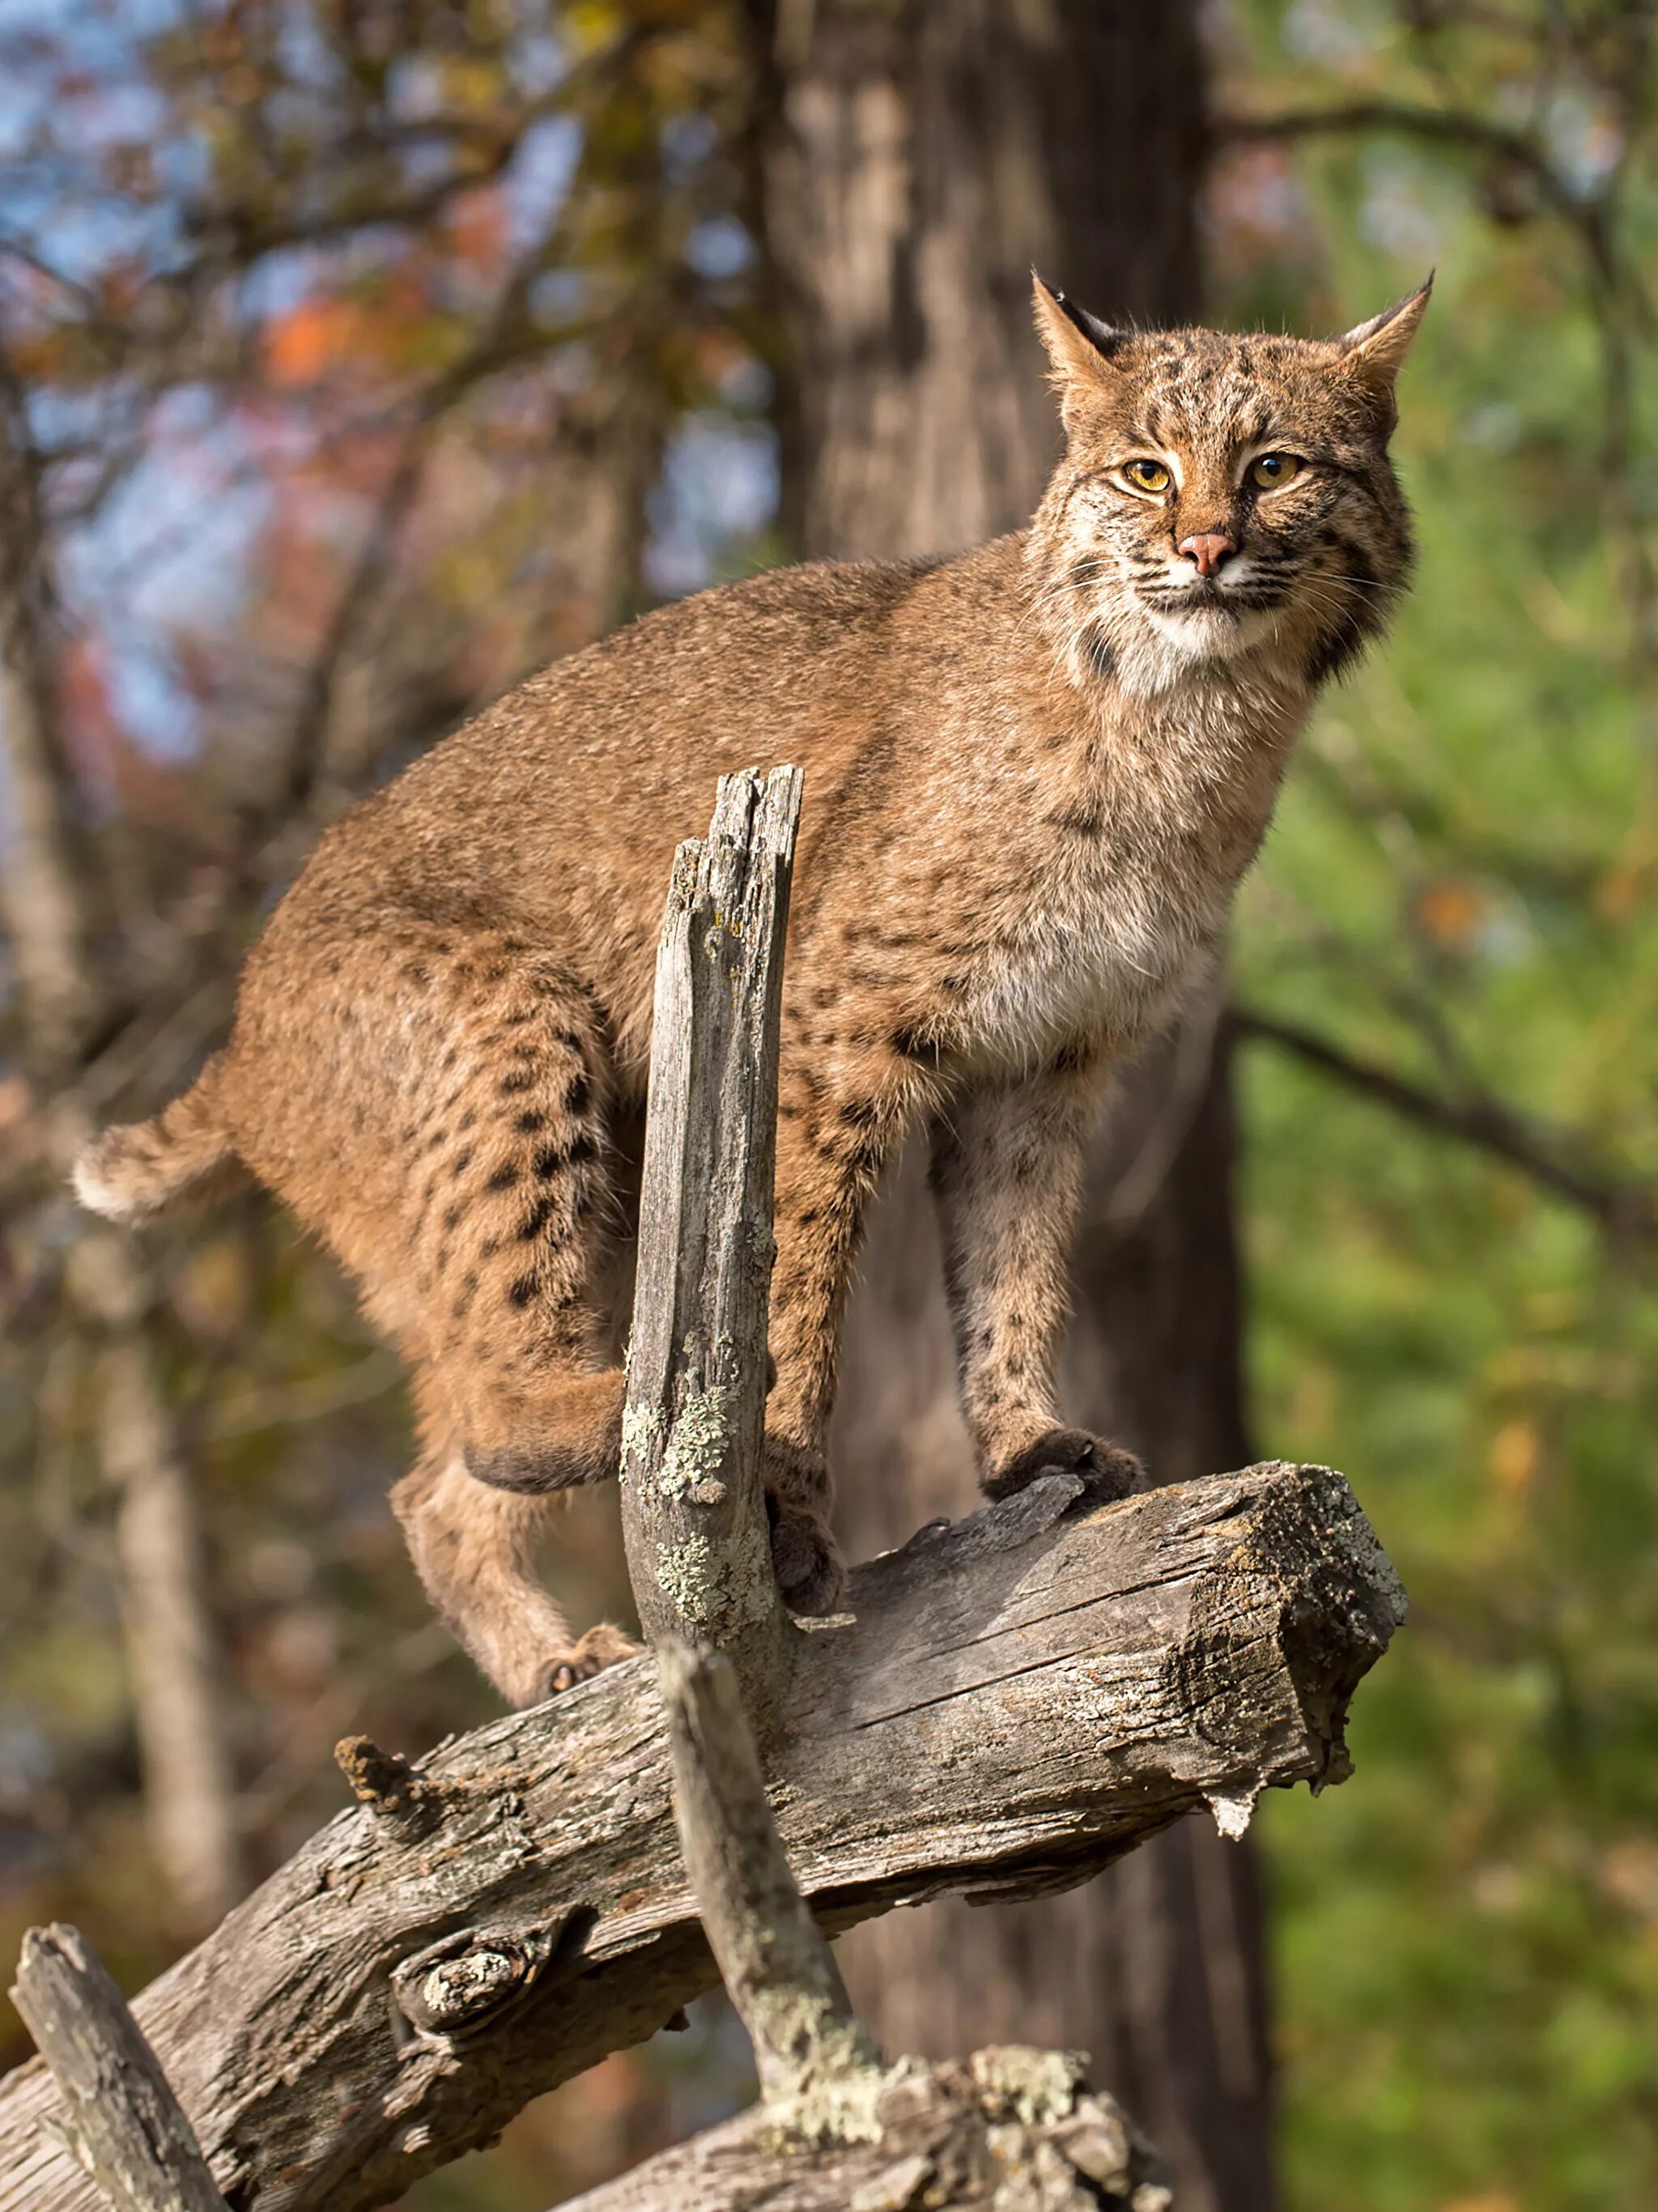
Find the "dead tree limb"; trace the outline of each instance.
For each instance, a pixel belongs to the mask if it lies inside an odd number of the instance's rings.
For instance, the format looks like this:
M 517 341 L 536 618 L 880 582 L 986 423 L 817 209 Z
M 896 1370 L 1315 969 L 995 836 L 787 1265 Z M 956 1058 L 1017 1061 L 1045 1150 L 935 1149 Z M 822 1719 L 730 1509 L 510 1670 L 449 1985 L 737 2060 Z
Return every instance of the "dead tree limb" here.
M 772 1571 L 762 1468 L 782 967 L 801 775 L 784 767 L 763 782 L 752 771 L 721 780 L 709 838 L 682 845 L 675 859 L 659 957 L 623 1472 L 623 1518 L 635 1603 L 652 1639 L 667 1716 L 677 1830 L 704 1928 L 723 1981 L 751 2039 L 763 2098 L 797 2098 L 823 2077 L 874 2073 L 876 2054 L 856 2021 L 837 1967 L 793 1881 L 762 1783 L 750 1716 L 775 1713 L 788 1675 L 793 1637 Z
M 723 781 L 710 839 L 677 854 L 659 962 L 623 1482 L 623 1519 L 636 1603 L 651 1634 L 667 1717 L 677 1832 L 706 1937 L 755 2054 L 761 2100 L 735 2128 L 695 2139 L 600 2195 L 599 2201 L 674 2212 L 689 2201 L 723 2212 L 747 2203 L 908 2204 L 922 2191 L 941 2208 L 1005 2202 L 1013 2186 L 1054 2208 L 1096 2203 L 1090 2179 L 1108 2180 L 1142 2212 L 1159 2212 L 1168 2201 L 1133 2133 L 1108 2100 L 1081 2106 L 1073 2064 L 1038 2052 L 982 2054 L 969 2069 L 884 2068 L 853 2010 L 832 1953 L 794 1881 L 763 1781 L 750 1717 L 776 1715 L 793 1640 L 771 1572 L 761 1468 L 781 963 L 799 776 L 784 769 L 762 787 L 751 774 Z M 1053 2140 L 1054 2120 L 1066 2123 L 1058 2142 L 1090 2147 L 1079 2170 Z M 739 1656 L 681 1640 L 689 1623 Z M 1040 2084 L 1042 2115 L 1005 2108 Z
M 56 1923 L 26 1933 L 12 1999 L 36 2040 L 62 2095 L 69 2145 L 104 2198 L 119 2212 L 227 2212 L 186 2119 L 113 1981 L 77 1929 Z
M 653 2158 L 621 2179 L 567 2203 L 562 2212 L 920 2212 L 922 2207 L 957 2212 L 1101 2212 L 1102 2206 L 1121 2207 L 1121 2212 L 1166 2212 L 1172 2201 L 1159 2161 L 1113 2099 L 1089 2088 L 1077 2056 L 1014 2046 L 982 2050 L 963 2063 L 907 2062 L 878 2075 L 857 2117 L 868 2124 L 812 2141 L 793 2140 L 786 2160 L 780 2158 L 780 2130 L 762 2107 Z
M 761 1479 L 781 975 L 791 871 L 802 782 L 798 770 L 784 767 L 763 781 L 751 772 L 722 779 L 709 837 L 681 845 L 673 866 L 657 970 L 649 1106 L 640 1204 L 641 1231 L 622 1450 L 623 1521 L 635 1597 L 653 1644 L 670 1637 L 719 1648 L 738 1669 L 751 1708 L 774 1702 L 786 1673 L 791 1627 L 773 1576 Z
M 877 2052 L 856 2018 L 832 1953 L 796 1887 L 769 1806 L 734 1671 L 723 1655 L 700 1653 L 670 1641 L 658 1647 L 657 1658 L 668 1718 L 677 1826 L 683 1856 L 720 1974 L 753 2047 L 762 2098 L 773 2109 L 850 2092 L 879 2073 Z
M 1350 1694 L 1403 1618 L 1400 1585 L 1344 1480 L 1327 1470 L 1269 1465 L 1105 1505 L 1060 1474 L 950 1528 L 934 1528 L 853 1576 L 847 1618 L 805 1632 L 776 1723 L 768 1778 L 794 1875 L 827 1931 L 946 1891 L 1018 1898 L 1076 1884 L 1152 1832 L 1206 1803 L 1235 1828 L 1263 1787 L 1344 1777 L 1343 1722 Z M 365 2212 L 491 2135 L 531 2098 L 653 2031 L 716 1978 L 672 1833 L 666 1738 L 651 1662 L 642 1658 L 438 1749 L 404 1787 L 339 1815 L 133 2005 L 225 2192 L 245 2212 Z M 39 2127 L 58 2100 L 38 2063 L 0 2083 L 0 2212 L 97 2212 L 91 2188 Z
M 766 1784 L 787 1861 L 772 1860 L 780 1896 L 798 1883 L 826 1932 L 948 1890 L 1018 1898 L 1069 1885 L 1204 1804 L 1235 1834 L 1264 1787 L 1343 1778 L 1346 1702 L 1404 1614 L 1399 1583 L 1342 1478 L 1276 1464 L 1111 1504 L 1061 1473 L 954 1526 L 935 1525 L 853 1577 L 847 1613 L 796 1632 L 780 1617 L 764 1553 L 732 1571 L 765 1539 L 757 1474 L 771 1163 L 766 1139 L 728 1126 L 695 1134 L 684 1116 L 769 1125 L 771 1100 L 754 1054 L 775 1036 L 777 972 L 797 787 L 789 774 L 729 782 L 709 845 L 677 871 L 666 934 L 665 1004 L 682 1006 L 683 1071 L 656 1091 L 659 1126 L 647 1202 L 679 1210 L 641 1275 L 624 1506 L 641 1606 L 653 1633 L 731 1634 L 772 1707 Z M 717 1978 L 669 1811 L 671 1751 L 652 1663 L 640 1659 L 443 1747 L 418 1767 L 355 1741 L 343 1762 L 358 1798 L 134 2006 L 225 2194 L 243 2212 L 366 2212 L 491 2136 L 531 2098 L 652 2032 Z M 932 2130 L 1021 2125 L 1109 2131 L 1116 2121 L 1068 2075 L 1038 2095 L 1024 2076 L 1063 2061 L 980 2059 L 908 2091 L 917 2160 Z M 58 2101 L 38 2062 L 0 2083 L 0 2212 L 95 2212 L 90 2186 L 44 2130 Z M 863 2065 L 856 2030 L 832 1979 L 797 1977 L 828 2051 L 839 2037 L 843 2086 Z M 788 2028 L 753 2012 L 770 2075 L 785 2078 Z M 726 1954 L 740 1996 L 762 1993 L 763 1968 L 733 1940 Z M 1021 2158 L 1060 2157 L 1052 2136 L 1019 2145 Z M 879 2122 L 903 2141 L 902 2099 Z M 953 2202 L 974 2203 L 972 2160 Z
M 1171 2199 L 1154 2155 L 1111 2099 L 1090 2092 L 1074 2056 L 1023 2049 L 986 2050 L 963 2063 L 883 2065 L 853 2011 L 830 1951 L 795 1886 L 768 1802 L 732 1668 L 723 1658 L 666 1642 L 656 1652 L 669 1719 L 678 1833 L 708 1935 L 727 1990 L 754 2045 L 762 2100 L 732 2124 L 696 2136 L 580 2201 L 592 2212 L 900 2212 L 923 2202 L 944 2212 L 1025 2204 L 1050 2212 L 1096 2212 L 1102 2193 L 1139 2212 L 1164 2212 Z

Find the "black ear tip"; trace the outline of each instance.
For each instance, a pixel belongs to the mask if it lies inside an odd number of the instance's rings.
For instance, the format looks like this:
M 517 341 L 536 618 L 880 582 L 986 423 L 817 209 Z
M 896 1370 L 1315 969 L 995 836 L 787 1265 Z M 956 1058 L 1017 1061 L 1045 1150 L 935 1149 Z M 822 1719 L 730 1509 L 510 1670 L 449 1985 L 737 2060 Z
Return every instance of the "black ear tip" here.
M 1062 290 L 1048 283 L 1033 267 L 1032 273 L 1035 282 L 1062 314 L 1102 356 L 1109 359 L 1122 343 L 1123 333 L 1077 303 Z

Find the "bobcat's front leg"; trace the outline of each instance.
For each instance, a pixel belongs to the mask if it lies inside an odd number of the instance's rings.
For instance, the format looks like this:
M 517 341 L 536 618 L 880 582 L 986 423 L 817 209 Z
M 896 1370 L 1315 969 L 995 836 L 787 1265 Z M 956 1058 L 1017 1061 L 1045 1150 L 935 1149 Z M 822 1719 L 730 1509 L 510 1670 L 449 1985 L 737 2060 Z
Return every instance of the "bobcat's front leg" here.
M 1097 1061 L 1066 1054 L 1040 1076 L 968 1093 L 933 1133 L 932 1179 L 939 1212 L 963 1410 L 979 1455 L 983 1488 L 993 1498 L 1017 1492 L 1047 1468 L 1075 1468 L 1121 1496 L 1142 1485 L 1145 1472 L 1133 1453 L 1064 1423 L 1055 1404 L 1054 1365 L 1068 1304 L 1068 1269 L 1078 1213 L 1084 1152 L 1103 1096 L 1102 1072 Z
M 845 1302 L 869 1199 L 914 1109 L 921 1078 L 915 1068 L 889 1056 L 850 1048 L 820 1050 L 811 1059 L 786 1054 L 780 1073 L 774 1215 L 777 1254 L 771 1285 L 769 1342 L 776 1371 L 766 1412 L 765 1476 L 774 1565 L 785 1598 L 797 1613 L 818 1613 L 834 1609 L 845 1582 L 841 1563 L 829 1527 L 830 1490 L 824 1445 L 834 1394 Z

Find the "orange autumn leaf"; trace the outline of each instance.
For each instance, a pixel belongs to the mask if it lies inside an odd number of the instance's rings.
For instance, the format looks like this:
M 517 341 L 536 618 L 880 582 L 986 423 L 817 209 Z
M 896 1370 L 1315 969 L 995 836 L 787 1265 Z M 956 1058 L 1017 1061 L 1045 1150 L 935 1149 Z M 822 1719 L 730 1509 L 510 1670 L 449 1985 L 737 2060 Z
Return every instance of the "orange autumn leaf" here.
M 1482 902 L 1477 891 L 1465 883 L 1451 878 L 1441 878 L 1424 886 L 1416 902 L 1417 920 L 1424 930 L 1438 943 L 1454 945 L 1463 943 L 1473 934 L 1481 920 Z
M 362 353 L 366 319 L 355 303 L 340 300 L 314 299 L 302 301 L 274 323 L 266 338 L 266 362 L 273 381 L 288 386 L 314 382 L 325 370 Z
M 266 337 L 267 368 L 273 382 L 290 386 L 312 384 L 328 373 L 349 368 L 382 369 L 394 360 L 400 337 L 424 305 L 416 290 L 404 286 L 394 295 L 371 307 L 355 300 L 324 297 L 304 301 L 274 322 Z
M 1504 1495 L 1514 1496 L 1525 1492 L 1534 1478 L 1541 1456 L 1541 1441 L 1534 1427 L 1524 1420 L 1515 1420 L 1501 1426 L 1491 1438 L 1488 1462 L 1489 1474 L 1495 1487 Z

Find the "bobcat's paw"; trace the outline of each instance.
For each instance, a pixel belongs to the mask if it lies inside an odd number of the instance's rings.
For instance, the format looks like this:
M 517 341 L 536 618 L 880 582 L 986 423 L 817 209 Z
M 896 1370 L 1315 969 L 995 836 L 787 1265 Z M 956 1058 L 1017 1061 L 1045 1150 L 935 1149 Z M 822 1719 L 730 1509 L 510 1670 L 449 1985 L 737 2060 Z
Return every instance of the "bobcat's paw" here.
M 845 1588 L 845 1571 L 840 1553 L 823 1517 L 812 1508 L 768 1495 L 767 1504 L 774 1568 L 784 1601 L 796 1614 L 814 1616 L 835 1611 Z
M 637 1655 L 642 1647 L 610 1623 L 599 1623 L 585 1633 L 570 1650 L 547 1664 L 541 1698 L 551 1697 L 592 1676 L 613 1664 Z
M 1025 1488 L 1042 1474 L 1057 1471 L 1078 1473 L 1094 1493 L 1107 1499 L 1120 1499 L 1147 1487 L 1147 1474 L 1138 1456 L 1121 1447 L 1077 1429 L 1054 1429 L 1047 1432 L 985 1478 L 981 1486 L 992 1499 L 1004 1498 Z

